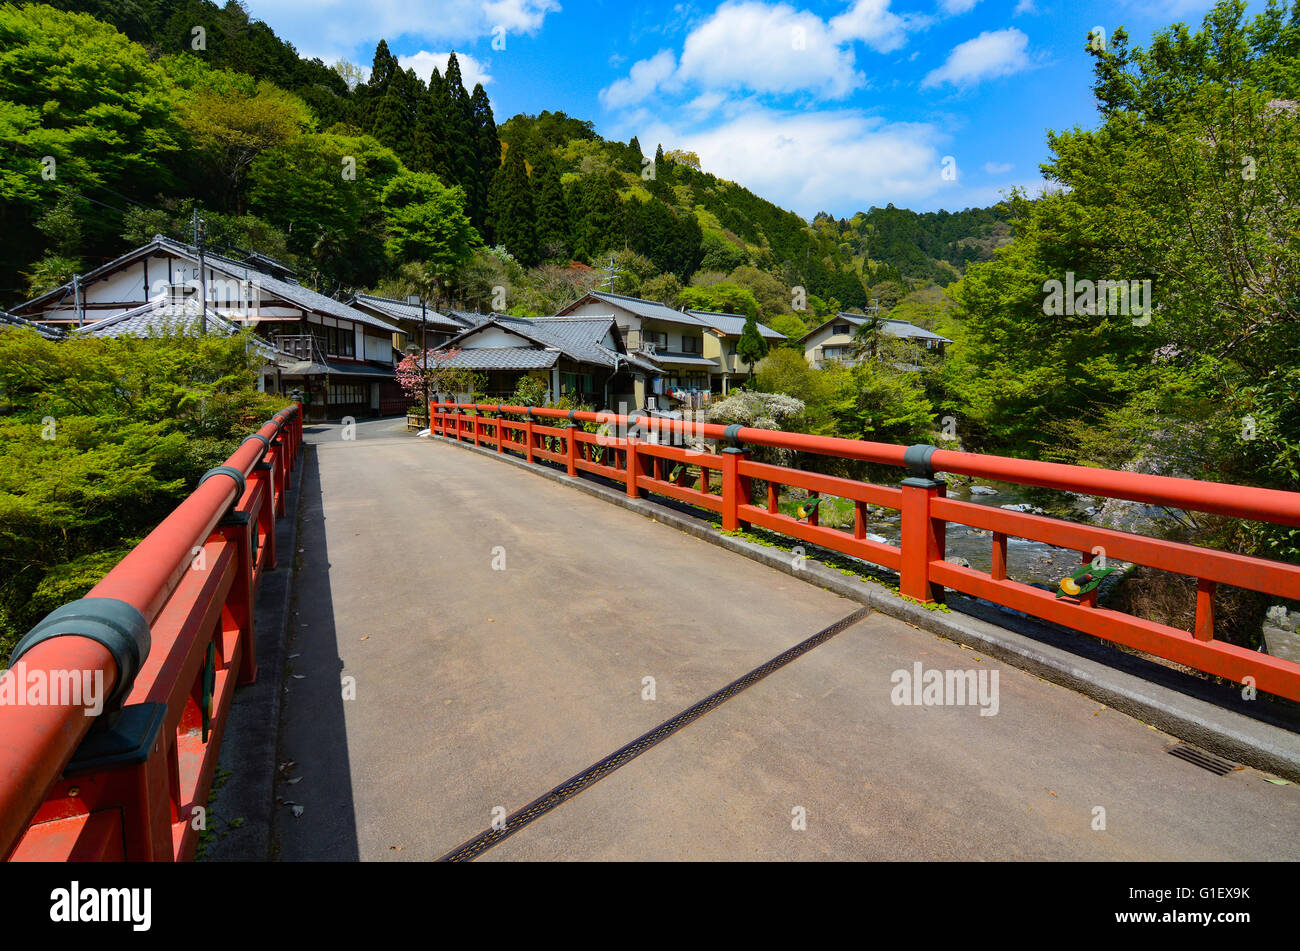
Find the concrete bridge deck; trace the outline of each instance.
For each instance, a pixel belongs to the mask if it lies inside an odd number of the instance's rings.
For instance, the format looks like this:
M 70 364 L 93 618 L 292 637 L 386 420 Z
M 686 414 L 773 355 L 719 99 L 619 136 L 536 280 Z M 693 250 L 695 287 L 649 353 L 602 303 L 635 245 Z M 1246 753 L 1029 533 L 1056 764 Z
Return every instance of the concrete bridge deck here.
M 281 737 L 281 769 L 274 836 L 279 859 L 429 860 L 490 827 L 496 807 L 512 812 L 721 687 L 861 605 L 554 482 L 457 447 L 408 436 L 399 420 L 360 424 L 352 441 L 336 426 L 310 426 Z M 1300 820 L 1300 788 L 1272 784 L 1250 767 L 1220 777 L 1165 754 L 1174 739 L 1091 700 L 881 614 L 871 615 L 714 710 L 484 854 L 487 860 L 600 859 L 1294 859 Z M 997 715 L 968 706 L 895 706 L 891 674 L 918 662 L 926 669 L 997 669 Z M 791 828 L 795 807 L 806 809 L 806 830 Z M 656 700 L 643 699 L 645 677 L 655 678 Z M 343 677 L 355 679 L 355 699 L 343 699 Z

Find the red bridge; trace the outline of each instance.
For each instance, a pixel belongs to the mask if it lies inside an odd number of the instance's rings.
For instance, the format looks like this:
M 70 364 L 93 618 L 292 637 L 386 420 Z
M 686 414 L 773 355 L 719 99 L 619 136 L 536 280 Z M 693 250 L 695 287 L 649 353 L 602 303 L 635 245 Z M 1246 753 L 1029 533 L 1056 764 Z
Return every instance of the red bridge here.
M 1001 844 L 972 835 L 971 855 L 1242 856 L 1293 843 L 1300 819 L 1296 788 L 1215 778 L 1189 764 L 1223 762 L 1185 739 L 1259 770 L 1297 778 L 1300 664 L 1216 639 L 1215 587 L 1225 584 L 1300 600 L 1299 566 L 946 497 L 945 473 L 1300 527 L 1300 494 L 973 454 L 647 417 L 508 406 L 434 404 L 428 442 L 384 424 L 362 424 L 360 440 L 337 428 L 317 427 L 306 473 L 301 562 L 281 742 L 294 762 L 264 765 L 276 774 L 275 847 L 282 858 L 583 857 L 893 856 L 898 842 L 943 852 L 957 812 L 982 818 Z M 86 597 L 52 613 L 16 649 L 9 666 L 56 680 L 74 671 L 102 675 L 109 704 L 94 718 L 89 703 L 0 704 L 0 850 L 19 860 L 183 860 L 194 856 L 235 688 L 257 677 L 254 618 L 259 581 L 278 565 L 275 539 L 304 440 L 299 409 L 291 406 L 270 420 Z M 1123 561 L 1196 578 L 1195 623 L 1186 631 L 1099 606 L 1086 575 L 1054 592 L 1008 577 L 1008 539 L 1028 539 L 1079 552 L 1079 565 Z M 920 668 L 996 667 L 1002 660 L 1002 714 L 917 711 L 925 721 L 881 720 L 893 706 L 921 703 Z M 897 591 L 764 550 L 741 536 L 748 529 L 876 566 L 896 577 Z M 1199 680 L 1146 661 L 1154 682 L 1121 671 L 1109 682 L 1095 651 L 1074 656 L 1069 630 L 1203 673 Z M 990 571 L 945 560 L 949 523 L 990 533 Z M 1010 608 L 1058 633 L 1047 646 L 964 613 L 981 605 Z M 720 816 L 682 798 L 692 789 L 710 803 L 743 797 L 735 807 L 753 827 L 709 853 Z M 817 456 L 898 470 L 899 484 L 877 484 L 811 471 Z M 836 812 L 845 833 L 797 838 L 801 797 Z M 1139 846 L 1107 847 L 1094 818 L 1112 796 Z M 899 544 L 869 538 L 869 507 L 899 512 Z M 725 703 L 752 715 L 730 738 L 707 733 Z M 817 499 L 851 504 L 853 527 L 820 525 Z M 603 816 L 602 797 L 617 797 L 622 818 L 593 833 L 591 811 Z M 710 546 L 608 506 L 613 500 L 714 544 Z M 1197 791 L 1184 805 L 1163 803 L 1150 785 Z M 626 765 L 640 780 L 609 781 L 568 808 L 568 801 Z M 918 674 L 914 693 L 900 701 L 890 671 Z M 797 515 L 778 504 L 786 487 L 808 497 Z M 753 459 L 757 449 L 785 451 L 789 465 Z M 1174 747 L 1182 758 L 1142 759 L 1155 745 Z M 309 797 L 286 774 L 298 767 L 317 792 Z M 1158 734 L 1109 706 L 1127 710 L 1173 734 Z M 1207 813 L 1223 817 L 1213 837 L 1200 832 Z M 1256 719 L 1233 699 L 1258 694 Z M 751 790 L 782 789 L 768 804 Z

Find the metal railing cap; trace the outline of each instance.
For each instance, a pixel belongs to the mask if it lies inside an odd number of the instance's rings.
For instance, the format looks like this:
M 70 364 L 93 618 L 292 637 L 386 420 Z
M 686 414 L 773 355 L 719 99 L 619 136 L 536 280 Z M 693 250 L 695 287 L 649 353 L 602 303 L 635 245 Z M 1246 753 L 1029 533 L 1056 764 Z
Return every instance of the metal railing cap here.
M 149 623 L 142 613 L 129 603 L 113 598 L 83 598 L 58 607 L 39 622 L 16 644 L 9 658 L 9 668 L 13 666 L 24 654 L 39 643 L 61 636 L 81 636 L 102 644 L 112 655 L 117 666 L 118 675 L 113 694 L 105 702 L 105 709 L 112 707 L 127 694 L 150 652 L 151 634 Z

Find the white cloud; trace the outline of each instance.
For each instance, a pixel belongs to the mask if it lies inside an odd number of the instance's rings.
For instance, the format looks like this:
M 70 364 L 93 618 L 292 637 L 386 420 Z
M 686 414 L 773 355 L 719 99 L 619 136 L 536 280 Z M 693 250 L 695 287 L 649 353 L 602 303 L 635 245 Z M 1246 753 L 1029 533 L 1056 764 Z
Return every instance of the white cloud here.
M 930 24 L 929 18 L 916 15 L 897 15 L 889 11 L 890 0 L 856 0 L 850 8 L 830 21 L 829 25 L 833 35 L 840 41 L 860 41 L 879 52 L 891 52 L 906 44 L 908 30 L 922 29 Z
M 979 0 L 941 0 L 940 6 L 945 14 L 952 15 L 958 15 L 968 12 L 975 7 Z
M 507 48 L 510 34 L 535 33 L 549 14 L 561 10 L 559 0 L 495 0 L 485 3 L 480 0 L 244 0 L 252 18 L 264 20 L 279 36 L 289 38 L 303 56 L 318 56 L 328 63 L 341 57 L 358 58 L 358 48 L 365 48 L 364 66 L 370 66 L 370 53 L 382 37 L 391 44 L 403 37 L 450 45 L 492 36 L 496 26 L 505 28 Z
M 1035 0 L 1019 0 L 1013 12 L 1013 15 L 1032 14 L 1036 14 L 1038 11 L 1035 6 Z
M 919 123 L 889 123 L 854 110 L 790 113 L 755 107 L 725 122 L 700 129 L 680 129 L 656 122 L 638 130 L 641 142 L 662 142 L 666 148 L 683 148 L 698 153 L 705 170 L 737 182 L 781 206 L 808 217 L 823 209 L 843 214 L 890 202 L 915 205 L 956 187 L 956 182 L 943 180 L 940 147 L 946 137 L 937 126 Z
M 686 108 L 692 112 L 696 117 L 701 118 L 712 113 L 724 104 L 727 100 L 726 95 L 720 92 L 710 91 L 701 94 L 686 104 Z
M 928 88 L 947 83 L 957 86 L 966 86 L 986 79 L 1009 75 L 1029 68 L 1031 64 L 1027 54 L 1027 36 L 1018 29 L 1011 28 L 997 31 L 988 31 L 953 48 L 946 62 L 926 76 L 922 83 L 922 88 Z
M 672 81 L 677 65 L 674 54 L 668 50 L 661 50 L 653 57 L 639 61 L 631 67 L 628 78 L 617 80 L 598 95 L 605 108 L 619 108 L 640 102 L 650 96 L 662 85 Z
M 752 0 L 724 3 L 711 17 L 689 34 L 682 49 L 680 77 L 707 88 L 744 89 L 765 93 L 810 91 L 832 98 L 842 97 L 863 83 L 863 76 L 855 70 L 853 51 L 840 46 L 825 22 L 812 13 L 797 10 L 785 4 L 771 6 Z
M 555 0 L 489 0 L 482 4 L 483 16 L 492 27 L 504 27 L 508 33 L 531 33 L 539 29 L 547 13 L 558 11 L 561 5 Z M 435 5 L 436 11 L 446 6 L 445 2 L 440 2 Z
M 432 52 L 423 50 L 411 56 L 402 56 L 398 58 L 399 64 L 403 69 L 413 69 L 419 78 L 427 83 L 433 69 L 437 68 L 441 74 L 445 75 L 450 52 Z M 485 87 L 492 81 L 492 76 L 487 70 L 487 64 L 479 61 L 469 54 L 457 52 L 457 58 L 462 74 L 463 85 L 467 91 L 472 91 L 476 83 L 482 83 Z
M 989 162 L 984 164 L 983 168 L 985 172 L 991 175 L 999 175 L 1010 171 L 1014 168 L 1014 164 L 1008 163 Z
M 783 2 L 771 4 L 753 0 L 728 0 L 688 33 L 674 72 L 666 70 L 673 54 L 668 50 L 635 65 L 626 79 L 618 80 L 602 92 L 601 99 L 608 109 L 640 101 L 659 88 L 675 88 L 691 84 L 706 92 L 741 91 L 770 95 L 810 93 L 820 98 L 842 98 L 865 83 L 865 77 L 856 67 L 854 43 L 861 43 L 880 52 L 894 51 L 905 44 L 908 32 L 929 26 L 929 18 L 912 15 L 900 16 L 889 11 L 890 0 L 857 0 L 829 21 Z

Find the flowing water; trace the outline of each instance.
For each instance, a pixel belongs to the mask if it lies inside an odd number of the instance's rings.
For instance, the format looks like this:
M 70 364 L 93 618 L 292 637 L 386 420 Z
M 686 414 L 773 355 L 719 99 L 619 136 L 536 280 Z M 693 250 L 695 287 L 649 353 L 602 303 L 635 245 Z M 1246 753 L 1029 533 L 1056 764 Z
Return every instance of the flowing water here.
M 950 483 L 947 494 L 949 498 L 995 507 L 1021 506 L 1034 514 L 1044 514 L 1081 522 L 1088 522 L 1083 499 L 1063 493 L 985 480 L 972 485 Z M 1010 536 L 1007 545 L 1007 572 L 1012 580 L 1055 587 L 1060 579 L 1075 572 L 1083 562 L 1081 552 Z M 992 556 L 992 533 L 949 522 L 946 537 L 946 557 L 953 561 L 963 560 L 976 570 L 990 571 Z M 866 529 L 874 540 L 896 545 L 900 542 L 900 514 L 895 510 L 871 506 L 869 510 Z M 852 525 L 853 503 L 838 499 L 825 499 L 819 514 L 820 523 L 831 527 L 846 528 Z M 800 500 L 792 496 L 783 502 L 783 511 L 788 505 L 792 515 Z M 981 487 L 996 494 L 981 492 Z

